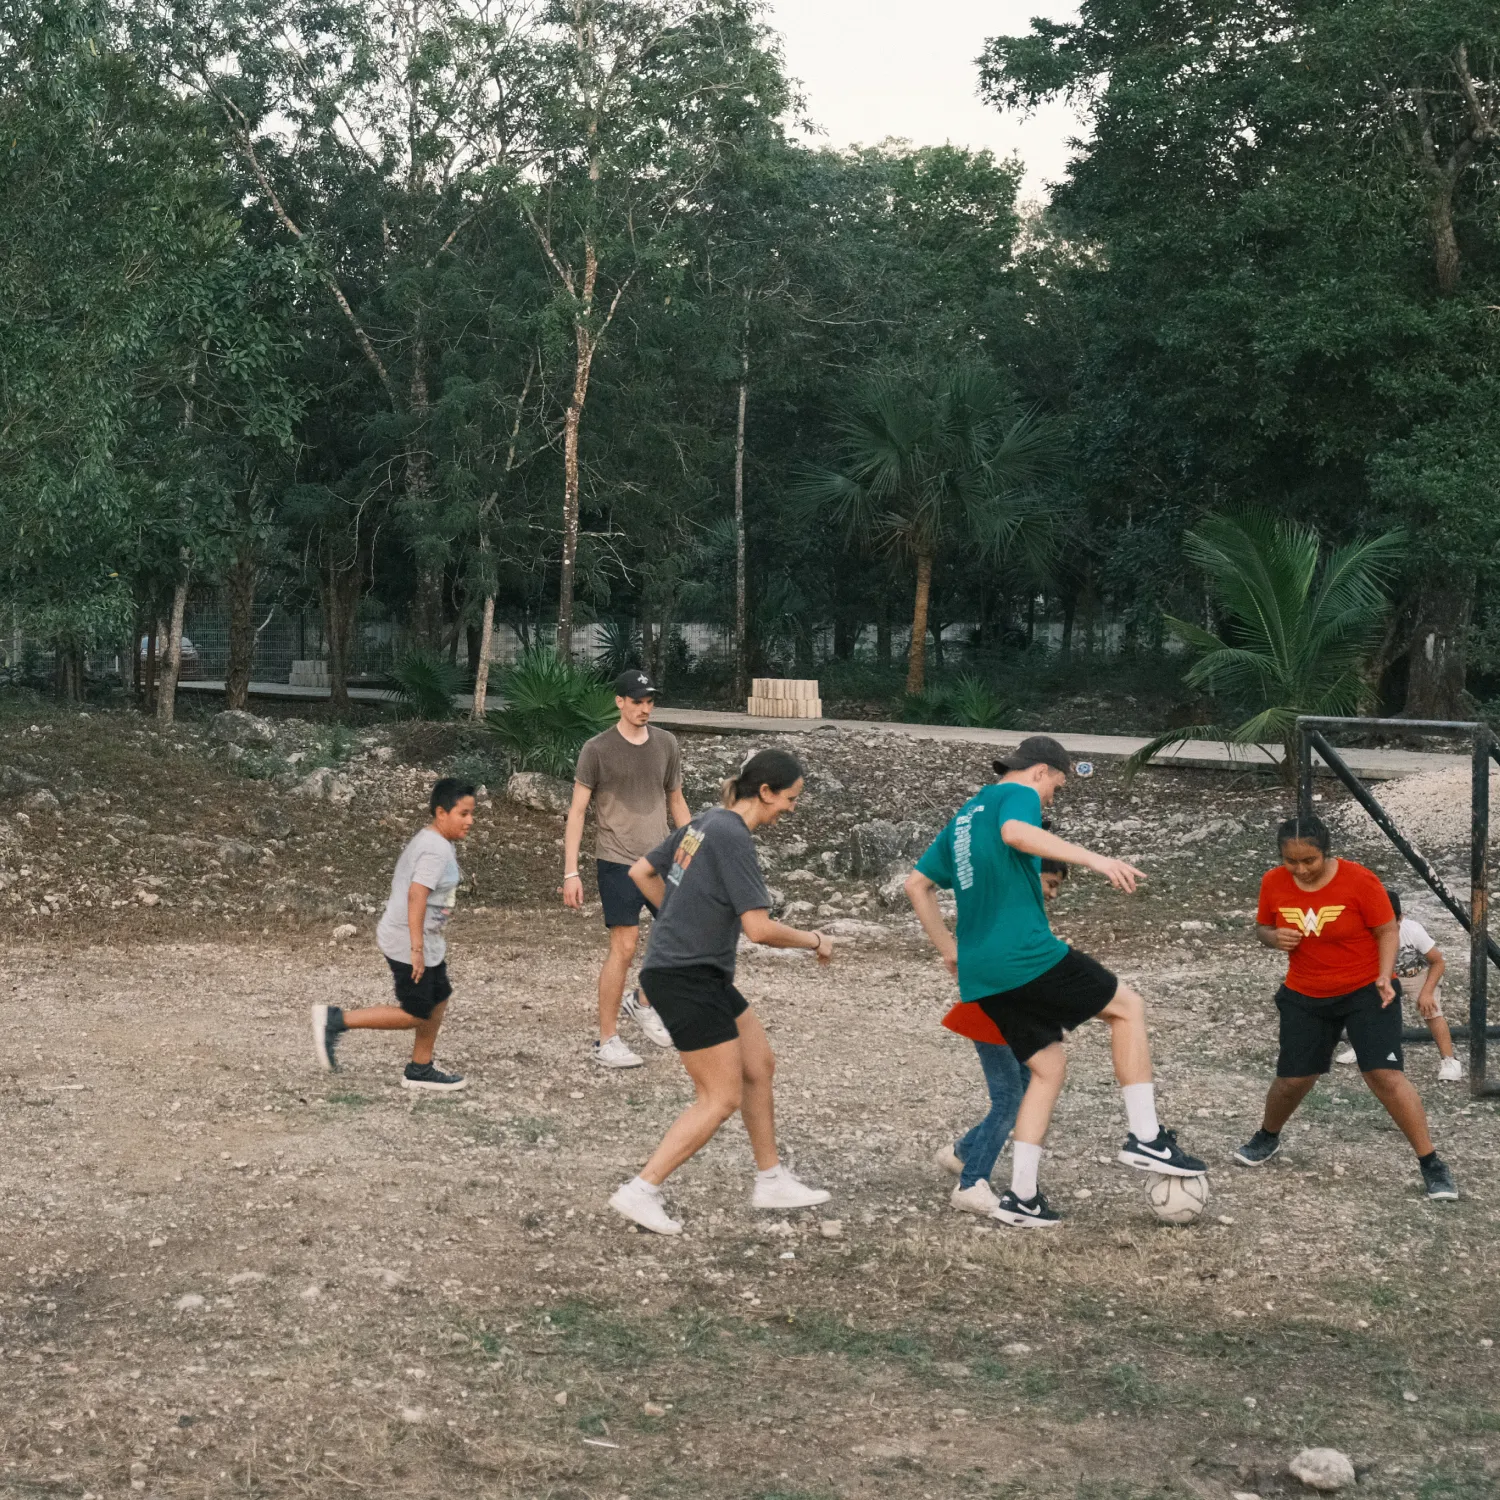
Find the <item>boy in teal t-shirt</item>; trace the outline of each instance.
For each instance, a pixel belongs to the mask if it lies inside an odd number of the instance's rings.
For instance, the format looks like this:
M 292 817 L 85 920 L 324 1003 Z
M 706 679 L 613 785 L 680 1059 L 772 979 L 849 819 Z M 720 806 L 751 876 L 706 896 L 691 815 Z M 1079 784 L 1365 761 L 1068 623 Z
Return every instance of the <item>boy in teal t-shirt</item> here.
M 1073 768 L 1066 751 L 1054 738 L 1033 735 L 993 764 L 1001 780 L 977 793 L 938 835 L 906 882 L 907 893 L 928 936 L 959 983 L 962 999 L 975 1001 L 997 1026 L 1018 1061 L 1032 1072 L 1013 1131 L 1013 1182 L 993 1212 L 1003 1223 L 1042 1228 L 1059 1222 L 1036 1184 L 1042 1144 L 1066 1074 L 1063 1035 L 1096 1016 L 1110 1025 L 1115 1072 L 1122 1089 L 1130 1130 L 1117 1158 L 1128 1166 L 1169 1175 L 1203 1175 L 1205 1164 L 1183 1152 L 1157 1119 L 1143 999 L 1098 962 L 1056 939 L 1048 924 L 1039 877 L 1041 858 L 1079 865 L 1104 875 L 1116 888 L 1131 893 L 1143 873 L 1127 863 L 1066 842 L 1042 828 L 1042 814 Z M 957 935 L 949 932 L 937 906 L 937 887 L 953 889 L 957 905 Z

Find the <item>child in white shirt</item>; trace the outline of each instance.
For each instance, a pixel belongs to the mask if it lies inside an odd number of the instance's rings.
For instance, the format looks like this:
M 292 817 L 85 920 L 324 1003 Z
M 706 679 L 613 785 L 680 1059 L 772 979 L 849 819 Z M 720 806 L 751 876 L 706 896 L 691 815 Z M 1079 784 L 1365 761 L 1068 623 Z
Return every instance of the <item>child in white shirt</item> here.
M 1456 1054 L 1449 1027 L 1442 1008 L 1439 987 L 1445 971 L 1445 957 L 1424 927 L 1414 919 L 1403 917 L 1399 893 L 1390 887 L 1385 889 L 1399 922 L 1397 958 L 1394 971 L 1398 982 L 1398 1000 L 1401 994 L 1399 981 L 1422 977 L 1423 982 L 1417 997 L 1417 1007 L 1433 1038 L 1440 1056 L 1439 1081 L 1457 1082 L 1463 1079 L 1462 1064 Z M 1346 1047 L 1336 1059 L 1341 1063 L 1354 1061 L 1353 1049 Z

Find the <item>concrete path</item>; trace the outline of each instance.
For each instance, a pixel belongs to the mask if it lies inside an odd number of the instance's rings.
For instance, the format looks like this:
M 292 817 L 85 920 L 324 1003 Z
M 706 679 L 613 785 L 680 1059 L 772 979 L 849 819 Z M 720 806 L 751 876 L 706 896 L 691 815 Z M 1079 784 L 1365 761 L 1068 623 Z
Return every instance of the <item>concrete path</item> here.
M 1033 731 L 988 729 L 960 726 L 912 724 L 903 722 L 825 719 L 797 720 L 751 716 L 730 711 L 677 709 L 662 705 L 652 719 L 661 726 L 705 733 L 798 734 L 834 730 L 855 734 L 883 734 L 921 740 L 1012 748 Z M 1161 752 L 1154 763 L 1186 768 L 1240 771 L 1280 764 L 1281 747 L 1237 745 L 1211 741 L 1188 741 Z M 1451 768 L 1467 763 L 1467 755 L 1388 748 L 1350 749 L 1343 755 L 1347 764 L 1362 780 L 1385 780 L 1428 770 Z M 1126 758 L 1147 743 L 1140 737 L 1062 733 L 1055 736 L 1076 758 Z M 250 696 L 297 700 L 327 700 L 328 690 L 269 682 L 251 682 Z M 391 701 L 393 695 L 386 689 L 350 687 L 351 700 L 374 702 Z M 190 681 L 179 683 L 179 692 L 223 693 L 223 681 Z M 472 706 L 472 697 L 463 694 L 457 701 L 462 708 Z

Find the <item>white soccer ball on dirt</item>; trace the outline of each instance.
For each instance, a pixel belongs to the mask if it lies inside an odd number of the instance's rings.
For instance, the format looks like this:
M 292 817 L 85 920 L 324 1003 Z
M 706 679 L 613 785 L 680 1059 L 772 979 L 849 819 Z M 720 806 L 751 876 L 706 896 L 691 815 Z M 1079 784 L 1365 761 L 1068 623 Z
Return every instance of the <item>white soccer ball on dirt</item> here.
M 1206 1176 L 1183 1177 L 1153 1173 L 1149 1175 L 1146 1187 L 1146 1198 L 1156 1217 L 1166 1223 L 1177 1225 L 1191 1224 L 1201 1216 L 1209 1200 L 1210 1192 Z

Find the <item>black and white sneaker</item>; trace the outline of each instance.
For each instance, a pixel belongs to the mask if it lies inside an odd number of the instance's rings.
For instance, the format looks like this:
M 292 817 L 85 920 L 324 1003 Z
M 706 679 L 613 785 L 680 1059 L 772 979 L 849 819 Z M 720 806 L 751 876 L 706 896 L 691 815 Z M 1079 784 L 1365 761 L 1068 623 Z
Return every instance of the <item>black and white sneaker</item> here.
M 1007 1190 L 1001 1196 L 997 1207 L 991 1212 L 990 1217 L 1012 1226 L 1027 1227 L 1054 1227 L 1060 1223 L 1060 1215 L 1050 1208 L 1043 1193 L 1039 1190 L 1033 1198 L 1020 1200 L 1013 1191 Z
M 1457 1200 L 1459 1195 L 1450 1170 L 1446 1163 L 1435 1157 L 1432 1161 L 1421 1167 L 1427 1198 L 1434 1200 Z
M 1263 1129 L 1258 1129 L 1251 1139 L 1234 1152 L 1233 1158 L 1236 1163 L 1249 1167 L 1257 1167 L 1264 1164 L 1277 1154 L 1281 1148 L 1281 1139 L 1279 1133 L 1273 1133 Z
M 348 1029 L 343 1018 L 341 1007 L 327 1004 L 314 1004 L 311 1008 L 311 1023 L 315 1055 L 320 1066 L 326 1071 L 337 1071 L 336 1046 L 339 1036 Z
M 431 1063 L 419 1064 L 412 1062 L 407 1065 L 401 1083 L 403 1089 L 442 1092 L 454 1092 L 464 1089 L 467 1085 L 466 1079 L 460 1075 L 444 1073 Z
M 1117 1157 L 1120 1162 L 1138 1169 L 1165 1175 L 1188 1177 L 1205 1175 L 1207 1170 L 1205 1162 L 1187 1154 L 1178 1146 L 1175 1132 L 1160 1127 L 1157 1136 L 1150 1142 L 1140 1142 L 1133 1133 L 1129 1133 Z

